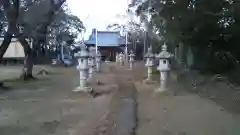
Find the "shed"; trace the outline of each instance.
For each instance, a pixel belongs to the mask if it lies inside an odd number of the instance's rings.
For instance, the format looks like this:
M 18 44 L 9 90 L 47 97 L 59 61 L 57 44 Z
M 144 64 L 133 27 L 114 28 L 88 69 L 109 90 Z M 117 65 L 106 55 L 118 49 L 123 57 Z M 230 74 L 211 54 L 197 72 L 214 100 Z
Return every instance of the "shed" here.
M 24 51 L 22 46 L 19 41 L 15 38 L 12 38 L 12 40 L 4 55 L 3 54 L 3 59 L 11 59 L 9 58 L 14 59 L 20 59 L 25 57 Z M 1 42 L 2 44 L 4 38 L 0 38 L 0 45 L 1 47 Z

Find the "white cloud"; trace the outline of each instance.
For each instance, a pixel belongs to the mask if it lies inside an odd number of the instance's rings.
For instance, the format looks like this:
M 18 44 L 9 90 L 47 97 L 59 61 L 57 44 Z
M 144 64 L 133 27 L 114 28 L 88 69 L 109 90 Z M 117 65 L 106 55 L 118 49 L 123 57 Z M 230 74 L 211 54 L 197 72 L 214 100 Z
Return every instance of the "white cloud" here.
M 84 24 L 87 29 L 85 36 L 84 34 L 85 39 L 87 39 L 93 28 L 97 28 L 99 30 L 105 30 L 108 24 L 110 24 L 114 22 L 116 22 L 116 15 L 119 14 L 124 14 L 127 9 L 128 0 L 67 0 L 67 2 L 73 14 L 77 16 L 82 20 Z

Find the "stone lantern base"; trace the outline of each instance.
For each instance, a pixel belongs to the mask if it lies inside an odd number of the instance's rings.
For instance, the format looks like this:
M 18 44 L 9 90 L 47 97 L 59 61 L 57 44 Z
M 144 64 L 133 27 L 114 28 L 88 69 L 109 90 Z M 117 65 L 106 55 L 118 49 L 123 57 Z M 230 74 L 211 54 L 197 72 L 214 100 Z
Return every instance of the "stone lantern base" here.
M 92 91 L 92 88 L 90 87 L 82 87 L 84 88 L 80 87 L 78 87 L 74 89 L 73 92 L 88 92 Z
M 101 71 L 100 62 L 98 63 L 97 61 L 96 66 L 96 70 L 94 70 L 98 73 L 102 72 Z
M 152 84 L 157 82 L 153 80 L 153 70 L 152 72 L 153 66 L 152 65 L 150 66 L 147 65 L 147 78 L 144 80 L 142 81 L 146 84 Z
M 160 88 L 156 89 L 156 92 L 162 92 L 167 91 L 168 76 L 168 73 L 170 72 L 166 71 L 161 71 L 160 74 Z
M 166 92 L 168 90 L 165 88 L 157 88 L 156 87 L 155 92 L 160 93 Z
M 134 62 L 132 61 L 130 61 L 128 62 L 129 66 L 128 70 L 133 70 Z
M 124 66 L 124 61 L 121 61 L 119 62 L 120 66 Z
M 168 90 L 167 87 L 167 81 L 165 80 L 161 80 L 160 83 L 160 87 L 155 90 L 157 92 L 164 92 Z
M 148 78 L 144 80 L 143 79 L 143 83 L 149 85 L 156 83 L 157 82 L 152 79 L 148 79 Z
M 134 69 L 129 68 L 126 70 L 132 71 Z

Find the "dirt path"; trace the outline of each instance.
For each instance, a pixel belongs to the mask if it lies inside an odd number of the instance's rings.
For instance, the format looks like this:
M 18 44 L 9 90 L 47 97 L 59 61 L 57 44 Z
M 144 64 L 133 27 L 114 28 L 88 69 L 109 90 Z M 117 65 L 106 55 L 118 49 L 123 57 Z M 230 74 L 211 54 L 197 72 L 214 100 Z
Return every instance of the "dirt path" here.
M 39 81 L 29 83 L 17 82 L 13 81 L 8 84 L 14 88 L 13 90 L 0 93 L 0 135 L 50 135 L 54 134 L 59 135 L 129 135 L 134 134 L 135 129 L 137 135 L 234 135 L 240 135 L 240 115 L 224 107 L 233 102 L 228 102 L 223 106 L 214 100 L 202 96 L 198 93 L 189 92 L 184 84 L 171 80 L 169 84 L 169 92 L 162 94 L 158 94 L 153 91 L 159 85 L 146 85 L 141 82 L 146 75 L 146 71 L 142 63 L 136 63 L 133 71 L 127 70 L 128 66 L 122 67 L 117 66 L 112 63 L 109 63 L 103 66 L 104 71 L 95 75 L 95 80 L 91 84 L 94 90 L 101 94 L 94 98 L 88 94 L 80 93 L 75 93 L 71 91 L 78 85 L 78 73 L 75 68 L 73 69 L 66 68 L 53 70 L 54 74 L 48 75 L 45 77 L 40 77 Z M 96 80 L 100 81 L 100 85 L 96 83 Z M 222 89 L 221 96 L 224 96 Z M 155 79 L 160 78 L 156 75 Z

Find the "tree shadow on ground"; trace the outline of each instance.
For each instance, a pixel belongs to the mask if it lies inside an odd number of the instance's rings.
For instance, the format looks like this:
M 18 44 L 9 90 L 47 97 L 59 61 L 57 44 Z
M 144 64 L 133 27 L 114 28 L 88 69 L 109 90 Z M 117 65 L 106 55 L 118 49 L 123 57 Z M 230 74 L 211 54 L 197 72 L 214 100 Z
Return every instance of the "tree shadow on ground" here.
M 185 92 L 198 95 L 198 96 L 211 100 L 222 107 L 223 108 L 228 112 L 240 114 L 240 107 L 239 109 L 240 101 L 240 90 L 236 88 L 231 87 L 226 80 L 213 80 L 213 76 L 206 76 L 187 74 L 182 74 L 178 77 L 177 81 L 179 86 L 183 88 L 179 88 L 178 91 Z
M 171 71 L 171 75 L 176 75 L 176 77 L 170 77 L 169 87 L 173 90 L 176 96 L 191 94 L 197 95 L 201 97 L 206 99 L 211 100 L 223 108 L 227 111 L 231 113 L 236 113 L 240 114 L 240 89 L 235 88 L 231 86 L 230 86 L 228 82 L 224 80 L 214 80 L 213 82 L 213 75 L 211 74 L 206 74 L 202 75 L 198 73 L 189 71 L 185 71 L 173 70 Z M 145 68 L 142 64 L 138 64 L 140 65 L 136 67 L 134 71 L 134 80 L 137 81 L 142 81 L 146 78 L 147 74 L 146 66 Z M 154 68 L 153 71 L 153 80 L 155 80 L 157 85 L 158 83 L 159 85 L 159 71 Z M 231 75 L 239 76 L 240 75 L 235 75 L 239 72 L 235 72 Z M 234 80 L 238 80 L 240 82 L 238 79 L 239 77 L 238 78 Z
M 47 87 L 53 85 L 60 76 L 63 77 L 63 73 L 64 74 L 70 71 L 68 70 L 70 69 L 62 68 L 57 68 L 53 71 L 47 70 L 44 69 L 40 70 L 35 74 L 34 73 L 34 78 L 25 80 L 23 78 L 19 77 L 17 77 L 9 79 L 3 79 L 2 84 L 0 82 L 0 93 L 8 92 L 10 91 L 17 90 L 21 90 L 32 89 L 30 90 L 38 89 L 42 87 Z
M 32 89 L 30 90 L 38 89 L 42 87 L 48 86 L 52 84 L 54 82 L 54 78 L 50 76 L 47 76 L 43 77 L 37 76 L 37 78 L 35 79 L 28 80 L 24 80 L 20 78 L 16 78 L 5 80 L 4 79 L 3 84 L 1 88 L 0 89 L 0 93 L 8 92 L 10 91 L 21 90 Z

